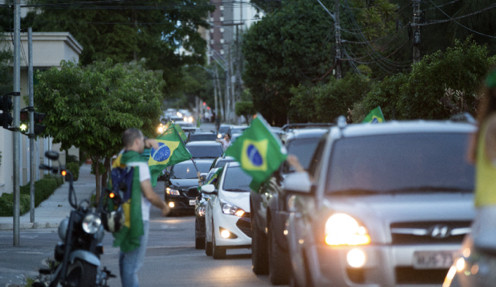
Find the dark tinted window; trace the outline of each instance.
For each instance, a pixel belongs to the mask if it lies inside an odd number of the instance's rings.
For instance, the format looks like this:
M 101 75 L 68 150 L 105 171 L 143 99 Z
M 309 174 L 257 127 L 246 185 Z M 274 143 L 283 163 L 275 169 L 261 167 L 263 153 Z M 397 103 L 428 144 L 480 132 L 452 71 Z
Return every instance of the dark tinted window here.
M 223 167 L 227 164 L 226 163 L 235 161 L 234 159 L 230 158 L 221 158 L 223 159 L 219 159 L 214 163 L 216 164 L 212 167 L 215 168 Z
M 251 191 L 249 186 L 251 182 L 252 178 L 248 175 L 239 167 L 231 167 L 228 168 L 224 177 L 223 189 L 227 191 Z
M 320 138 L 307 138 L 303 139 L 296 139 L 292 141 L 287 144 L 287 148 L 288 154 L 295 155 L 298 159 L 301 165 L 304 169 L 308 169 L 310 162 L 317 145 Z M 285 164 L 283 172 L 286 173 L 293 172 L 295 169 L 285 162 Z
M 217 145 L 193 146 L 187 146 L 187 148 L 190 152 L 192 154 L 193 158 L 216 158 L 222 155 L 224 153 L 220 144 Z
M 195 167 L 191 161 L 187 161 L 185 162 L 179 163 L 173 166 L 171 170 L 171 178 L 176 179 L 186 179 L 197 178 L 197 172 Z M 203 162 L 199 163 L 197 161 L 196 165 L 198 168 L 200 173 L 206 173 L 210 170 L 211 163 L 207 162 Z
M 466 156 L 468 141 L 468 134 L 454 133 L 433 134 L 428 132 L 418 134 L 401 134 L 344 138 L 334 143 L 327 179 L 327 192 L 355 190 L 363 190 L 385 192 L 402 192 L 433 191 L 440 192 L 451 189 L 459 189 L 469 191 L 473 190 L 474 176 L 474 167 L 466 161 Z
M 205 141 L 203 140 L 210 141 L 214 141 L 217 139 L 217 135 L 215 134 L 197 134 L 193 133 L 189 135 L 189 137 L 188 141 Z

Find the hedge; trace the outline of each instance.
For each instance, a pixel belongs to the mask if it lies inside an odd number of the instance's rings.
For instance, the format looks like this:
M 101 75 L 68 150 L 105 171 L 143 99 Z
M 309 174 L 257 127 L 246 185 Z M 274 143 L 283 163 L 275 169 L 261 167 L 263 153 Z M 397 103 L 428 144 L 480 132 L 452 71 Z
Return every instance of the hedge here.
M 39 204 L 51 196 L 56 189 L 63 184 L 64 180 L 62 176 L 58 175 L 45 175 L 43 178 L 35 182 L 35 207 L 39 206 Z M 0 196 L 0 216 L 13 216 L 13 194 L 9 193 L 5 193 Z M 24 214 L 30 210 L 30 183 L 29 183 L 20 187 L 20 214 Z M 77 165 L 70 171 L 75 174 L 79 174 L 79 165 L 75 164 Z

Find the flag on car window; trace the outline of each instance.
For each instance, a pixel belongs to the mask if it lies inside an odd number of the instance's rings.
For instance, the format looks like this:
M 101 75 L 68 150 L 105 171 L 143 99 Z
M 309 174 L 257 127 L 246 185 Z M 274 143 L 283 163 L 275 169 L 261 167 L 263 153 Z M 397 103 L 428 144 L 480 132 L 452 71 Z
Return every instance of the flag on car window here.
M 167 167 L 183 161 L 191 159 L 192 157 L 190 153 L 186 148 L 184 144 L 184 141 L 180 135 L 182 131 L 180 127 L 174 124 L 169 126 L 163 134 L 156 138 L 159 147 L 156 151 L 153 147 L 150 151 L 150 155 L 148 161 L 150 168 L 152 185 L 155 186 L 158 178 L 164 169 Z
M 363 123 L 381 123 L 385 121 L 381 108 L 379 106 L 374 109 L 366 116 L 362 122 Z
M 273 172 L 278 169 L 281 163 L 286 159 L 287 155 L 286 149 L 281 143 L 278 137 L 273 134 L 270 130 L 270 126 L 259 113 L 251 124 L 233 143 L 225 152 L 225 155 L 232 156 L 239 162 L 242 169 L 253 178 L 252 182 L 250 186 L 256 192 L 259 186 L 270 177 Z

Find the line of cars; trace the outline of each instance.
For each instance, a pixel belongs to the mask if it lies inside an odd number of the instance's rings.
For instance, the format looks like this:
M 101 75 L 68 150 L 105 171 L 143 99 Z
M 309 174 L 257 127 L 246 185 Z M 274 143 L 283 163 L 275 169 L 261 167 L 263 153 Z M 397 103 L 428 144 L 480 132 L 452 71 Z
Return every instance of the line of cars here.
M 232 159 L 222 168 L 212 166 L 195 204 L 197 208 L 197 248 L 204 248 L 207 255 L 219 258 L 225 257 L 227 249 L 252 247 L 252 271 L 257 274 L 268 274 L 273 285 L 286 284 L 293 286 L 440 286 L 453 262 L 453 256 L 459 253 L 462 241 L 470 231 L 475 212 L 473 206 L 474 166 L 466 160 L 467 145 L 476 128 L 473 124 L 449 121 L 420 121 L 390 122 L 378 124 L 347 124 L 343 117 L 333 126 L 288 126 L 279 133 L 290 155 L 295 156 L 299 161 L 287 160 L 258 191 L 249 190 L 250 179 Z

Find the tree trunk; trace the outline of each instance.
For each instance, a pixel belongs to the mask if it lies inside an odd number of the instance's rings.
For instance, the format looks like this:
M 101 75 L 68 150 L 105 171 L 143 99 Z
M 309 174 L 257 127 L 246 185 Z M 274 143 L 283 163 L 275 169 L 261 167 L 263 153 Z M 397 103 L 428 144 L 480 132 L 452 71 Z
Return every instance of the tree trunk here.
M 103 171 L 102 172 L 101 177 L 102 175 L 101 183 L 102 189 L 105 189 L 107 187 L 107 183 L 109 175 L 109 173 L 111 169 L 110 162 L 110 158 L 108 157 L 107 156 L 104 160 L 104 166 L 105 170 Z
M 100 198 L 101 185 L 100 184 L 100 158 L 98 157 L 91 157 L 92 161 L 93 161 L 93 165 L 95 173 L 96 189 L 95 199 L 97 206 Z

